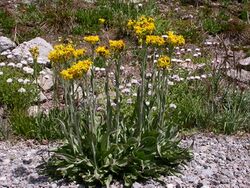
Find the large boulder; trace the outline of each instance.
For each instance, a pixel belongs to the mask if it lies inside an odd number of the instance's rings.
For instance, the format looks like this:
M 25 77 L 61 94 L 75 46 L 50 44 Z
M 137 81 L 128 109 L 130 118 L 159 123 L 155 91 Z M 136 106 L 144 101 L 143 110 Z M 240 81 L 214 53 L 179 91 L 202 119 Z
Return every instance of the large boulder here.
M 49 62 L 48 57 L 49 52 L 52 50 L 53 50 L 53 48 L 51 44 L 47 42 L 43 39 L 39 37 L 37 37 L 27 42 L 24 42 L 16 47 L 12 52 L 12 54 L 15 58 L 17 60 L 26 60 L 29 62 L 31 62 L 32 56 L 30 52 L 29 53 L 30 48 L 36 47 L 40 48 L 39 49 L 38 63 L 42 64 L 46 64 Z
M 8 38 L 3 36 L 0 36 L 0 53 L 6 50 L 15 48 L 16 46 L 16 44 Z

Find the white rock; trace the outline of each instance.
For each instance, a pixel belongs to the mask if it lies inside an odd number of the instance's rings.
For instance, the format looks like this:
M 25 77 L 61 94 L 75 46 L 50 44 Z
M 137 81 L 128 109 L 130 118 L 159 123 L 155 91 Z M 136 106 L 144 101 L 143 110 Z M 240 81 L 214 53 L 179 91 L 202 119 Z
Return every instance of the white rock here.
M 167 184 L 167 188 L 174 188 L 175 187 L 174 184 Z
M 231 69 L 227 71 L 227 76 L 233 79 L 235 79 L 241 82 L 248 83 L 250 83 L 250 72 L 245 70 L 241 70 L 239 71 L 232 69 Z
M 50 90 L 53 86 L 54 85 L 53 78 L 53 72 L 49 69 L 47 68 L 43 70 L 43 72 L 44 74 L 39 76 L 38 79 L 38 83 L 41 88 L 45 91 Z
M 41 93 L 40 91 L 39 96 L 39 100 L 40 102 L 44 102 L 47 101 L 47 98 L 42 91 Z
M 30 52 L 29 53 L 30 48 L 37 47 L 39 48 L 39 53 L 38 60 L 39 58 L 39 63 L 46 64 L 46 62 L 49 62 L 48 57 L 49 52 L 54 49 L 53 48 L 52 45 L 47 42 L 43 39 L 39 37 L 38 37 L 26 42 L 25 42 L 16 47 L 13 51 L 12 49 L 12 54 L 14 54 L 17 59 L 20 60 L 25 59 L 30 61 L 28 62 L 31 62 L 31 58 L 32 56 Z
M 0 52 L 2 52 L 9 49 L 17 47 L 16 46 L 16 44 L 8 38 L 3 36 L 1 36 L 0 39 Z
M 243 59 L 239 61 L 239 64 L 241 68 L 245 70 L 250 71 L 250 57 Z

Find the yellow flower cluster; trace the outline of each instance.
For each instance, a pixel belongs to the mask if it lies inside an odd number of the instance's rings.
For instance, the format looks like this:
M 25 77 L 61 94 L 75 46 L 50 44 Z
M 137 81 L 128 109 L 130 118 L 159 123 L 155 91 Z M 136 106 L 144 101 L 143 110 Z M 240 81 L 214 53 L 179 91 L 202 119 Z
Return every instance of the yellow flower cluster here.
M 85 60 L 83 61 L 79 61 L 73 65 L 69 68 L 61 71 L 60 74 L 63 78 L 63 79 L 68 80 L 79 78 L 85 73 L 88 71 L 93 62 L 89 60 Z
M 76 49 L 73 53 L 75 58 L 78 58 L 82 56 L 86 53 L 86 50 L 84 49 Z
M 56 45 L 54 46 L 54 50 L 51 51 L 48 56 L 49 60 L 54 63 L 62 63 L 67 61 L 73 58 L 78 58 L 82 56 L 86 53 L 86 50 L 84 49 L 75 49 L 73 45 L 71 44 L 59 44 L 61 45 Z
M 98 55 L 106 58 L 110 56 L 110 53 L 106 46 L 100 46 L 96 48 L 95 51 Z
M 185 40 L 183 36 L 181 35 L 175 35 L 172 31 L 168 31 L 170 32 L 167 32 L 168 38 L 167 37 L 167 42 L 173 45 L 174 46 L 178 46 L 183 45 L 185 44 Z
M 121 51 L 125 48 L 125 44 L 123 40 L 109 40 L 109 45 L 111 50 L 117 52 Z
M 84 41 L 85 41 L 94 45 L 95 44 L 99 42 L 100 40 L 99 36 L 97 35 L 93 36 L 95 35 L 91 36 L 88 36 L 84 37 Z
M 171 64 L 170 59 L 169 57 L 164 55 L 165 56 L 161 56 L 158 60 L 157 63 L 157 67 L 160 68 L 165 69 L 169 67 L 170 67 Z
M 127 24 L 127 27 L 133 31 L 134 31 L 136 35 L 140 38 L 141 38 L 146 35 L 151 34 L 154 32 L 155 28 L 155 26 L 154 19 L 150 17 L 142 16 L 137 20 L 129 20 Z
M 31 54 L 33 58 L 33 59 L 37 59 L 39 54 L 39 49 L 36 45 L 36 47 L 30 48 L 29 51 Z
M 157 46 L 161 46 L 165 45 L 165 41 L 163 37 L 154 35 L 147 35 L 146 38 L 146 44 L 149 45 Z
M 99 18 L 99 20 L 98 20 L 100 24 L 104 24 L 106 20 L 103 18 Z

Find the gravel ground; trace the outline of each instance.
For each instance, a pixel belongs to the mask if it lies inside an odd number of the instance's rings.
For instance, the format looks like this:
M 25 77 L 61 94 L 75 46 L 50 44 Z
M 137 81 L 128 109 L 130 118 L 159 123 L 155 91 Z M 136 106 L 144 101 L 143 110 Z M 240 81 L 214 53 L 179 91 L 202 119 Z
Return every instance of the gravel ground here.
M 250 135 L 238 136 L 228 136 L 222 135 L 216 136 L 212 134 L 196 134 L 186 138 L 181 142 L 185 146 L 190 146 L 194 140 L 193 146 L 194 158 L 186 167 L 182 169 L 182 175 L 178 176 L 172 176 L 164 177 L 163 180 L 166 184 L 164 187 L 151 180 L 144 184 L 135 182 L 132 187 L 135 188 L 152 188 L 156 187 L 179 188 L 245 188 L 250 188 Z M 62 181 L 53 182 L 47 177 L 38 173 L 37 166 L 41 164 L 49 156 L 48 149 L 55 146 L 55 144 L 45 145 L 38 145 L 31 141 L 20 141 L 15 144 L 8 142 L 0 142 L 0 188 L 4 187 L 23 188 L 35 188 L 42 187 L 46 188 L 67 187 L 71 188 L 82 187 L 73 183 L 69 185 L 67 185 Z M 122 185 L 114 185 L 111 187 L 122 187 Z

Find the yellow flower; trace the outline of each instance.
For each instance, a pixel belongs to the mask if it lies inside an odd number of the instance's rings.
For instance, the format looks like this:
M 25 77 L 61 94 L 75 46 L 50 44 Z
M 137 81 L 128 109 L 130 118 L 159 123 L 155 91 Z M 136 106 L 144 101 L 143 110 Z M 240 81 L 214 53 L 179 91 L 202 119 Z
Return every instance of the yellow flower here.
M 106 20 L 103 18 L 99 18 L 99 22 L 100 24 L 104 24 Z
M 31 54 L 34 59 L 37 59 L 39 54 L 39 49 L 36 45 L 36 47 L 30 48 L 29 50 Z
M 95 35 L 97 36 L 88 36 L 84 37 L 84 40 L 89 43 L 93 44 L 93 45 L 99 42 L 100 40 L 99 36 Z
M 133 27 L 135 22 L 134 21 L 130 19 L 129 21 L 128 19 L 127 27 L 130 29 L 134 28 Z
M 109 40 L 110 49 L 113 51 L 121 51 L 125 48 L 125 44 L 123 40 Z
M 154 32 L 155 28 L 155 26 L 154 19 L 150 17 L 142 16 L 139 19 L 135 20 L 129 20 L 127 24 L 127 27 L 133 31 L 134 31 L 136 35 L 140 38 L 144 37 L 146 35 L 152 34 Z
M 183 36 L 181 35 L 175 35 L 172 31 L 168 31 L 170 32 L 167 32 L 168 38 L 167 37 L 167 42 L 174 46 L 178 46 L 183 45 L 185 44 L 185 40 Z
M 89 60 L 85 60 L 83 61 L 79 61 L 73 65 L 69 68 L 61 71 L 60 74 L 63 78 L 63 79 L 68 80 L 80 78 L 82 75 L 88 71 L 93 62 Z
M 61 63 L 66 62 L 70 59 L 74 57 L 74 54 L 75 50 L 72 44 L 59 44 L 54 46 L 54 50 L 53 50 L 49 53 L 48 58 L 51 62 L 56 63 Z
M 159 46 L 163 46 L 165 43 L 164 38 L 163 38 L 160 36 L 151 35 L 147 35 L 146 38 L 146 44 L 148 45 Z
M 69 80 L 73 79 L 73 74 L 70 74 L 68 70 L 64 70 L 60 72 L 60 75 L 64 78 L 62 79 Z
M 98 55 L 106 58 L 110 56 L 110 53 L 108 49 L 106 49 L 108 48 L 104 46 L 100 46 L 96 48 L 95 51 Z
M 82 56 L 86 53 L 86 50 L 82 48 L 83 49 L 76 49 L 73 53 L 75 58 L 78 58 Z
M 158 59 L 157 63 L 157 67 L 160 68 L 165 69 L 169 67 L 170 67 L 171 64 L 170 59 L 168 56 L 162 56 Z

